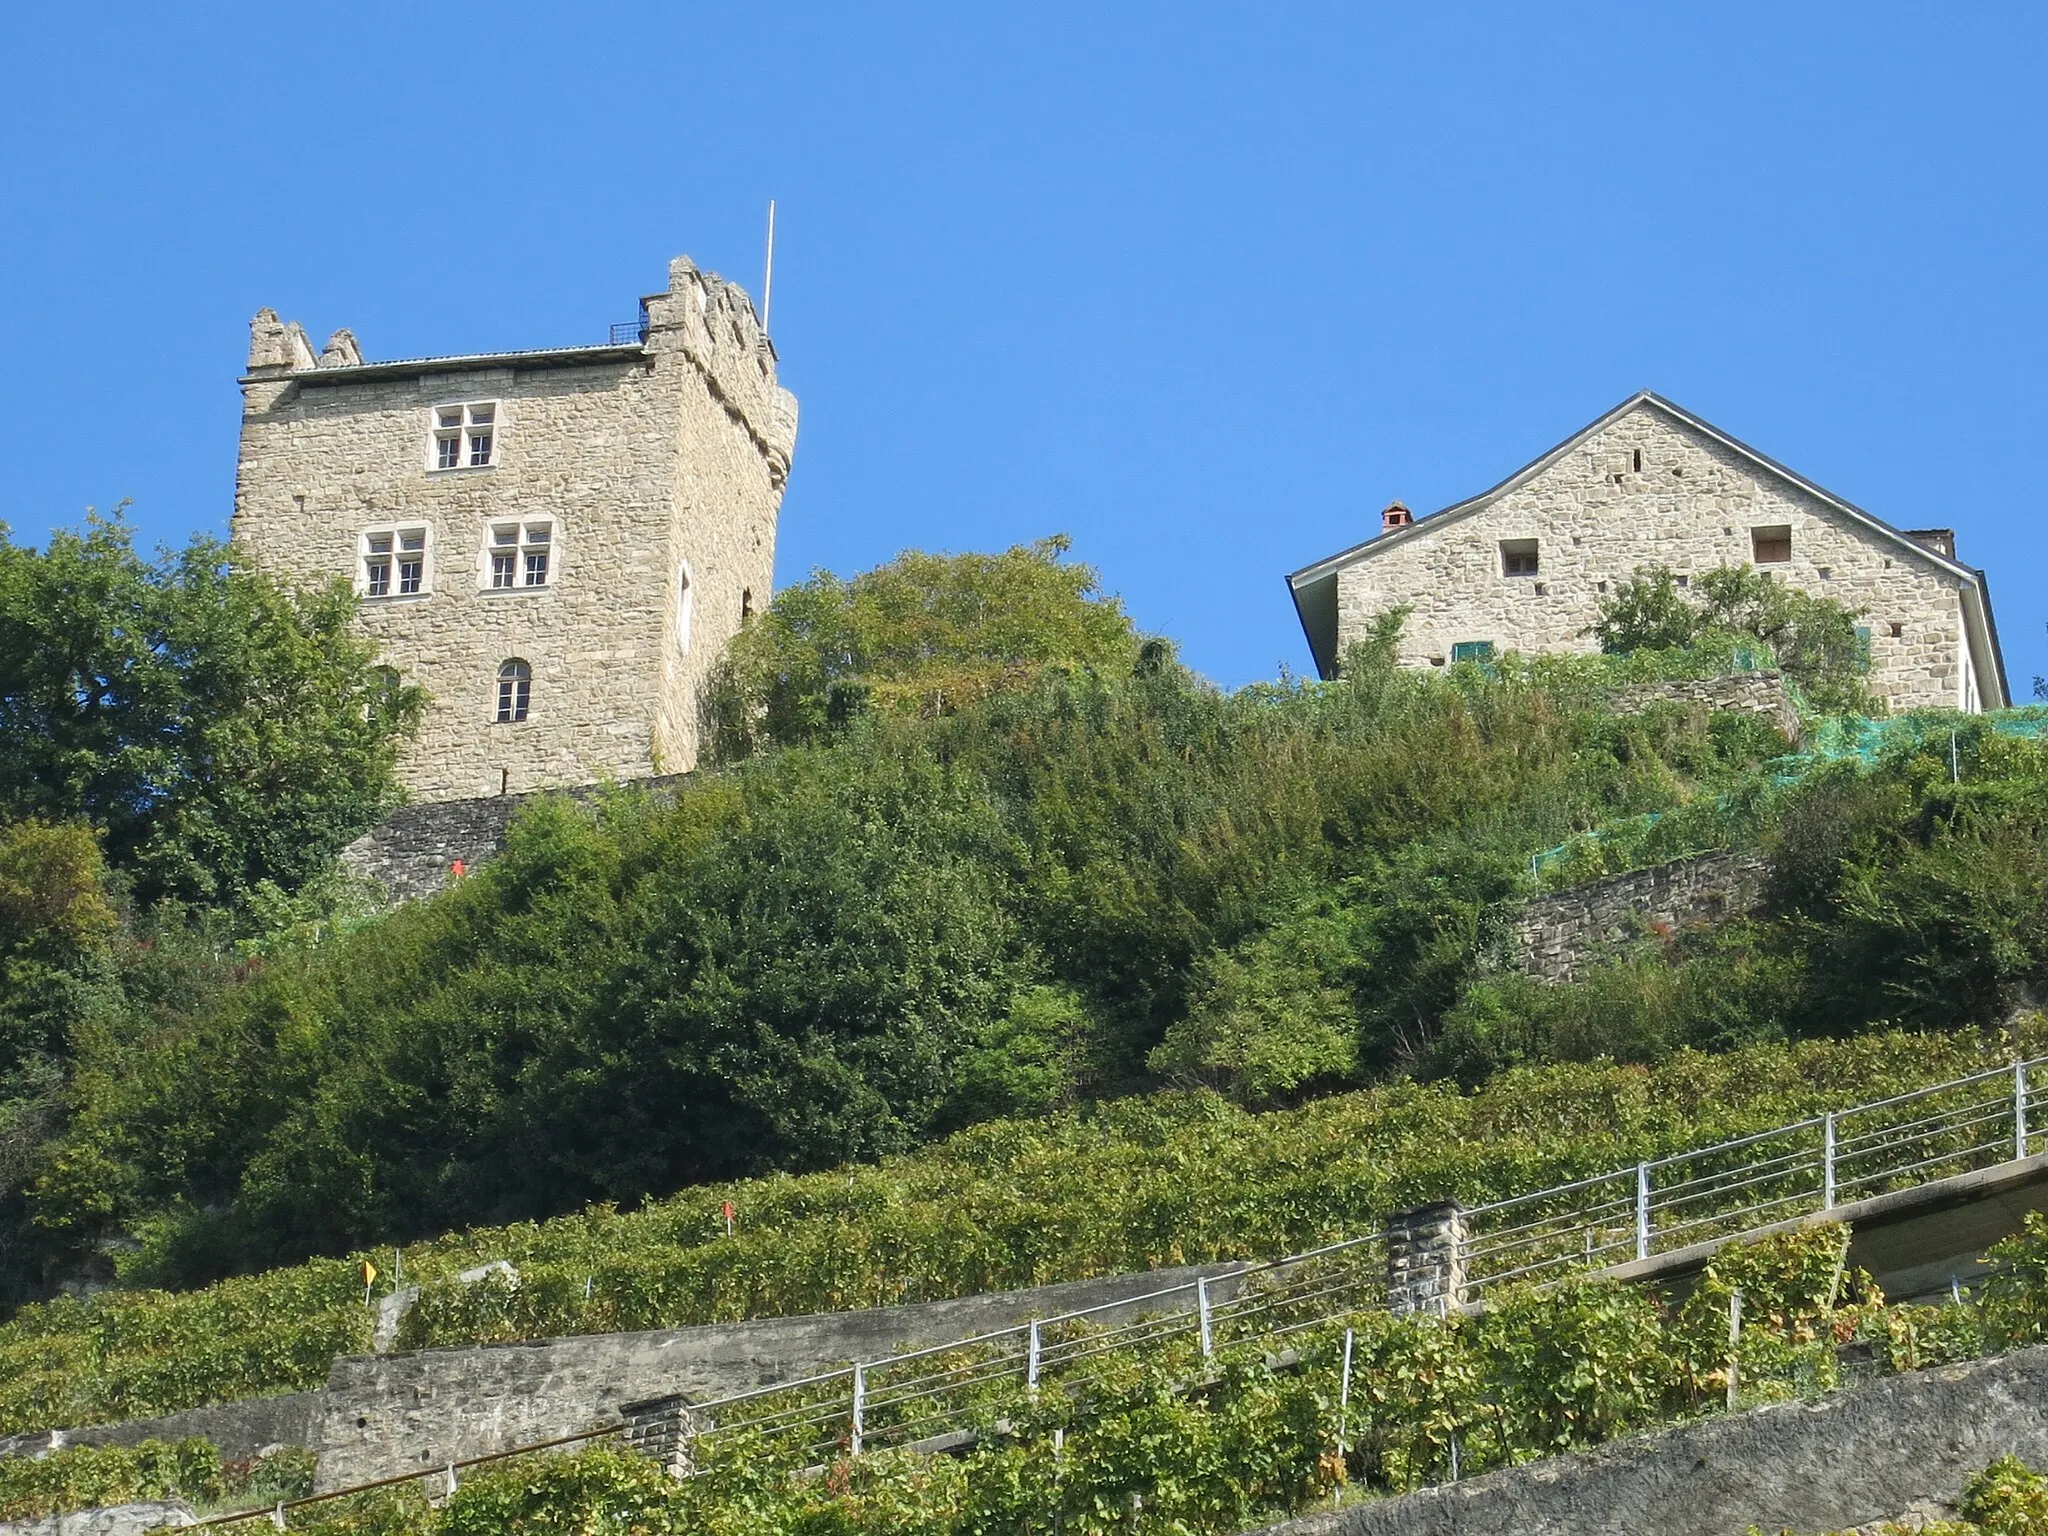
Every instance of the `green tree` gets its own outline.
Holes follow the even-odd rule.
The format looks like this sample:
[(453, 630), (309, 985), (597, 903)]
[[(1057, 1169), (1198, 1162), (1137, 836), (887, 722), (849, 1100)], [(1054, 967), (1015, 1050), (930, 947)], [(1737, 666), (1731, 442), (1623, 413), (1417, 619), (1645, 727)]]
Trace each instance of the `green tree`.
[(995, 555), (935, 555), (912, 551), (848, 581), (823, 571), (777, 593), (768, 612), (734, 639), (707, 705), (715, 751), (732, 759), (764, 743), (790, 745), (813, 741), (867, 707), (927, 716), (955, 710), (1057, 664), (1128, 672), (1139, 656), (1139, 642), (1117, 598), (1102, 595), (1093, 569), (1062, 561), (1071, 543), (1060, 534)]
[(1689, 589), (1682, 590), (1674, 573), (1662, 566), (1640, 567), (1600, 604), (1600, 618), (1586, 630), (1608, 654), (1689, 648), (1709, 640), (1758, 642), (1801, 688), (1813, 706), (1831, 712), (1871, 713), (1876, 706), (1861, 683), (1869, 668), (1868, 646), (1855, 625), (1860, 613), (1830, 599), (1814, 597), (1751, 567), (1721, 567), (1703, 574)]
[(425, 699), (418, 689), (388, 686), (367, 644), (350, 631), (354, 600), (340, 582), (310, 593), (290, 591), (239, 563), (230, 548), (205, 537), (151, 559), (136, 553), (131, 527), (118, 516), (89, 516), (83, 531), (59, 531), (41, 552), (0, 538), (0, 814), (86, 823), (102, 833), (108, 862), (128, 874), (144, 904), (164, 896), (220, 904), (242, 904), (266, 881), (289, 890), (325, 868), (335, 851), (394, 803), (397, 742), (415, 725)]

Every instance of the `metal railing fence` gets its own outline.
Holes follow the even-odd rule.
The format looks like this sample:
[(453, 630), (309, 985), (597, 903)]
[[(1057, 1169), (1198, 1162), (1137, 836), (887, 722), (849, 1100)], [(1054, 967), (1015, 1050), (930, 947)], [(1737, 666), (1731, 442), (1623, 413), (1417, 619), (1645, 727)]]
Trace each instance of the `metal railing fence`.
[[(1471, 1302), (1508, 1284), (1550, 1284), (1572, 1273), (1648, 1258), (2029, 1156), (2041, 1099), (2033, 1083), (2045, 1056), (1462, 1211), (1450, 1304)], [(1193, 1366), (1225, 1348), (1259, 1342), (1385, 1305), (1388, 1291), (1386, 1235), (1375, 1232), (1237, 1271), (681, 1408), (695, 1450), (741, 1439), (794, 1465), (886, 1447), (934, 1446), (995, 1423), (1000, 1412), (1047, 1390), (1079, 1391), (1117, 1360), (1166, 1359), (1178, 1348)], [(269, 1516), (280, 1524), (290, 1508), (425, 1478), (442, 1478), (452, 1491), (461, 1469), (620, 1433), (610, 1425), (263, 1510), (216, 1517), (209, 1526)]]

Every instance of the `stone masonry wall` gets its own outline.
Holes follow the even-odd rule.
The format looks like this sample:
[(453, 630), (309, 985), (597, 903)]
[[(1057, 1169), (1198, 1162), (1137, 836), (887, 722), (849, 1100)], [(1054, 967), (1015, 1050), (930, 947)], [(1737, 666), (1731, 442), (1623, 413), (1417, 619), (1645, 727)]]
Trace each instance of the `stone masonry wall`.
[[(472, 872), (503, 850), (509, 826), (520, 810), (554, 790), (462, 800), (428, 802), (405, 806), (341, 850), (342, 866), (377, 883), (394, 901), (410, 901), (429, 896), (451, 884), (457, 860)], [(633, 787), (666, 795), (683, 781), (682, 774), (636, 780)], [(597, 792), (592, 786), (568, 791), (572, 798), (585, 799)]]
[(245, 1460), (274, 1445), (310, 1445), (318, 1406), (324, 1401), (324, 1394), (315, 1390), (190, 1409), (168, 1415), (113, 1424), (26, 1433), (0, 1438), (0, 1458), (38, 1456), (72, 1446), (134, 1446), (146, 1440), (174, 1441), (195, 1436), (210, 1440), (226, 1457)]
[[(1444, 665), (1459, 641), (1490, 641), (1498, 651), (1592, 652), (1597, 644), (1582, 632), (1595, 623), (1603, 596), (1636, 568), (1660, 563), (1689, 578), (1723, 566), (1751, 563), (1753, 527), (1790, 525), (1793, 558), (1764, 567), (1798, 588), (1868, 611), (1873, 669), (1871, 687), (1895, 706), (1978, 707), (1957, 582), (1930, 557), (1877, 538), (1820, 499), (1752, 463), (1647, 400), (1495, 502), (1434, 530), (1426, 517), (1381, 549), (1367, 548), (1338, 573), (1338, 653), (1368, 633), (1374, 616), (1401, 603), (1413, 608), (1401, 640), (1400, 661), (1417, 666)], [(1535, 577), (1503, 575), (1501, 541), (1537, 539), (1540, 571)]]
[(1129, 1298), (1209, 1276), (1215, 1300), (1228, 1299), (1245, 1264), (1233, 1262), (1084, 1281), (897, 1307), (656, 1331), (347, 1358), (336, 1362), (313, 1419), (310, 1442), (319, 1453), (318, 1487), (333, 1489), (579, 1431), (616, 1417), (626, 1404), (676, 1393), (698, 1402), (888, 1354)]
[(1515, 921), (1514, 936), (1523, 970), (1547, 982), (1568, 982), (1598, 954), (1647, 935), (1669, 936), (1688, 927), (1706, 925), (1754, 910), (1761, 899), (1767, 867), (1762, 854), (1747, 850), (1722, 850), (1608, 877), (1529, 901)]
[(1629, 713), (1656, 703), (1676, 703), (1757, 716), (1773, 724), (1791, 745), (1801, 739), (1802, 724), (1781, 674), (1771, 669), (1699, 679), (1656, 682), (1629, 686), (1618, 691), (1613, 702), (1616, 712)]
[[(308, 367), (303, 347), (278, 346), (267, 311), (253, 328), (233, 532), (260, 565), (300, 584), (360, 578), (359, 537), (368, 526), (415, 522), (429, 528), (425, 592), (364, 599), (360, 623), (390, 665), (433, 696), (421, 733), (402, 758), (401, 777), (418, 801), (459, 799), (689, 769), (696, 754), (699, 692), (712, 659), (771, 588), (775, 520), (795, 438), (795, 400), (775, 384), (773, 353), (743, 293), (678, 258), (665, 292), (648, 299), (645, 345), (387, 364), (350, 364), (346, 348)], [(557, 518), (549, 584), (491, 590), (486, 549), (491, 523), (546, 514)], [(496, 464), (443, 471), (428, 467), (435, 405), (495, 401)], [(532, 667), (530, 718), (514, 724), (495, 721), (497, 671), (511, 658)]]
[(1892, 1377), (1813, 1401), (1778, 1404), (1629, 1439), (1595, 1451), (1494, 1472), (1469, 1481), (1272, 1525), (1260, 1536), (1470, 1536), (1508, 1531), (1517, 1536), (1741, 1536), (1752, 1530), (1834, 1531), (1885, 1519), (1914, 1508), (1952, 1509), (1969, 1480), (2000, 1455), (2015, 1454), (2035, 1467), (2048, 1464), (2048, 1348), (1968, 1364)]

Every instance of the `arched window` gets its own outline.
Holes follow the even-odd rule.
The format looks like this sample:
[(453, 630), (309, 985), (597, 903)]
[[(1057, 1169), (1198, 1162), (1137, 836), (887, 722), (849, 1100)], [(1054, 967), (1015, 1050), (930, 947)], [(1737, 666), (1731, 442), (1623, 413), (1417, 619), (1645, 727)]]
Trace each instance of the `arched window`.
[(686, 654), (690, 650), (694, 594), (692, 574), (686, 562), (682, 567), (679, 576), (678, 643), (680, 651)]
[(509, 659), (502, 664), (498, 671), (498, 684), (496, 718), (499, 723), (515, 723), (524, 721), (528, 718), (531, 690), (531, 668), (523, 659)]
[(386, 665), (377, 665), (370, 670), (370, 685), (362, 705), (362, 716), (366, 721), (371, 719), (388, 704), (391, 695), (397, 692), (402, 685), (401, 675), (396, 669)]

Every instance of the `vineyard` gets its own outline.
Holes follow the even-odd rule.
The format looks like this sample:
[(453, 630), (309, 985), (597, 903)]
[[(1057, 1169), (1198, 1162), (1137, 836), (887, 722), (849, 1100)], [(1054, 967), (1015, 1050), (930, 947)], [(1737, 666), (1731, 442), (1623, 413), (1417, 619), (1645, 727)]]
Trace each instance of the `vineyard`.
[[(649, 1533), (906, 1531), (955, 1536), (1061, 1529), (1085, 1536), (1122, 1530), (1214, 1536), (1325, 1503), (1399, 1493), (1606, 1442), (1634, 1432), (1769, 1402), (1823, 1394), (1873, 1373), (1925, 1369), (2048, 1338), (2048, 1224), (2040, 1219), (1996, 1249), (1972, 1299), (1937, 1308), (1890, 1305), (1843, 1262), (1847, 1233), (1828, 1226), (1725, 1251), (1680, 1303), (1610, 1283), (1568, 1283), (1545, 1292), (1505, 1293), (1478, 1318), (1392, 1317), (1376, 1307), (1294, 1335), (1285, 1350), (1187, 1347), (1104, 1361), (1083, 1392), (988, 1390), (966, 1453), (950, 1457), (841, 1444), (824, 1452), (821, 1475), (791, 1477), (811, 1453), (792, 1461), (742, 1434), (725, 1439), (680, 1482), (654, 1460), (609, 1446), (520, 1458), (342, 1499), (288, 1507), (288, 1528), (417, 1536), (625, 1527)], [(126, 1451), (70, 1451), (41, 1462), (0, 1465), (0, 1501), (17, 1514), (54, 1508), (88, 1490), (143, 1489), (232, 1501), (260, 1475), (280, 1489), (293, 1469), (218, 1468), (200, 1444)], [(1739, 1293), (1743, 1330), (1730, 1336), (1731, 1303)], [(1971, 1498), (1990, 1511), (1982, 1480)]]
[[(880, 1166), (706, 1186), (627, 1214), (607, 1209), (280, 1269), (189, 1292), (118, 1291), (30, 1306), (0, 1329), (0, 1425), (11, 1431), (132, 1417), (322, 1384), (335, 1355), (367, 1351), (374, 1320), (359, 1275), (365, 1257), (379, 1269), (372, 1301), (405, 1283), (423, 1288), (399, 1342), (404, 1347), (448, 1346), (876, 1306), (1221, 1258), (1266, 1258), (1376, 1231), (1387, 1211), (1450, 1194), (1475, 1205), (1947, 1079), (2048, 1044), (2048, 1021), (2035, 1019), (2013, 1037), (1884, 1035), (1677, 1057), (1652, 1069), (1594, 1065), (1515, 1070), (1468, 1094), (1448, 1085), (1404, 1084), (1319, 1100), (1298, 1109), (1252, 1115), (1205, 1094), (1136, 1101), (1054, 1119), (990, 1123)], [(520, 1282), (457, 1283), (460, 1271), (499, 1258), (517, 1267)], [(722, 1207), (731, 1202), (736, 1230), (727, 1237)]]

